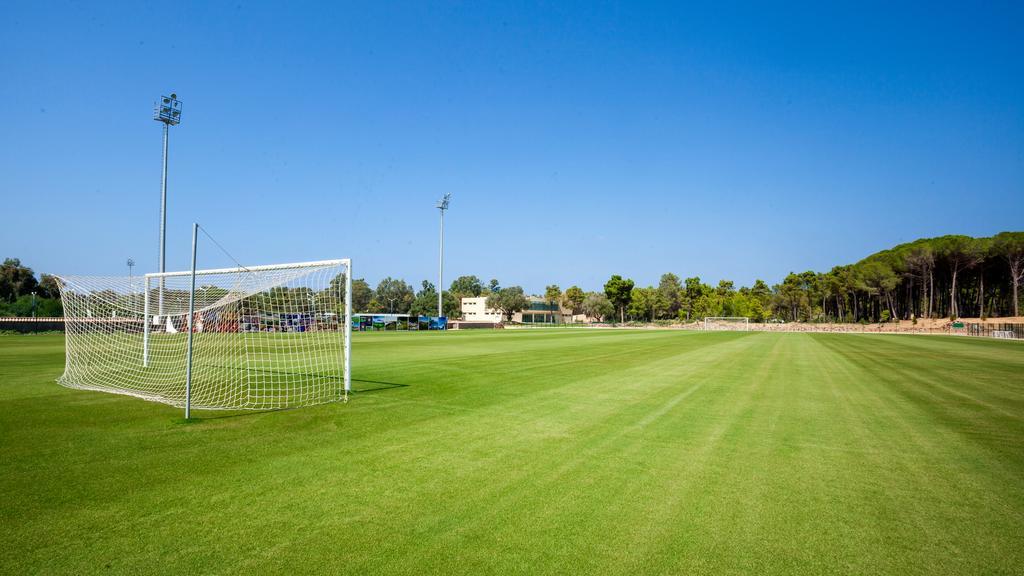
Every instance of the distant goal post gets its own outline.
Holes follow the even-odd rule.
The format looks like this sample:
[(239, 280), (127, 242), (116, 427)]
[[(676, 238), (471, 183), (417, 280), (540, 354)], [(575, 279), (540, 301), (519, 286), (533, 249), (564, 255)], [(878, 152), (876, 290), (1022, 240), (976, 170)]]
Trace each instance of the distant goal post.
[(703, 330), (739, 330), (744, 331), (749, 330), (749, 317), (728, 317), (723, 316), (719, 317), (704, 317)]

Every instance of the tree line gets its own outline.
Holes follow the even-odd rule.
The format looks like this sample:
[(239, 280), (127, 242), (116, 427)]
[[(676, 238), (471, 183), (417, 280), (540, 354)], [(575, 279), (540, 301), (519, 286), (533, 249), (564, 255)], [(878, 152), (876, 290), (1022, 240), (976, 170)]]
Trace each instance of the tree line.
[[(438, 295), (436, 286), (428, 280), (423, 280), (420, 284), (420, 288), (416, 290), (404, 280), (390, 277), (386, 277), (373, 287), (364, 279), (355, 277), (352, 281), (352, 307), (354, 312), (391, 313), (432, 316), (437, 314)], [(442, 314), (453, 319), (461, 315), (461, 298), (493, 294), (501, 290), (498, 280), (492, 279), (486, 286), (477, 276), (461, 276), (452, 282), (448, 290), (442, 290)], [(331, 281), (339, 286), (344, 283), (345, 277), (343, 273)]]
[[(1020, 316), (1020, 285), (1024, 275), (1024, 232), (1004, 232), (991, 237), (976, 238), (953, 235), (918, 240), (875, 253), (854, 264), (837, 266), (826, 272), (790, 272), (780, 283), (770, 287), (762, 280), (756, 280), (751, 287), (736, 287), (732, 281), (722, 279), (717, 286), (706, 285), (698, 276), (682, 280), (672, 272), (662, 275), (657, 286), (637, 287), (632, 280), (613, 274), (601, 292), (584, 293), (577, 285), (570, 288), (561, 296), (563, 304), (575, 313), (583, 313), (595, 318), (642, 321), (694, 321), (709, 316), (744, 316), (756, 321), (778, 320), (812, 322), (881, 322), (898, 319), (978, 317), (982, 318)], [(549, 286), (549, 298), (558, 292), (558, 286)]]
[[(882, 322), (895, 319), (1020, 316), (1020, 285), (1024, 277), (1024, 232), (1004, 232), (991, 237), (976, 238), (953, 235), (918, 240), (875, 253), (853, 264), (836, 266), (827, 272), (791, 272), (778, 284), (770, 286), (762, 280), (737, 288), (732, 281), (722, 280), (713, 287), (696, 276), (683, 279), (673, 273), (662, 274), (656, 286), (638, 287), (633, 280), (613, 274), (600, 291), (586, 291), (575, 285), (563, 291), (558, 285), (547, 285), (543, 299), (573, 313), (601, 321), (696, 321), (708, 316), (744, 316), (758, 322), (773, 320), (813, 322)], [(27, 316), (61, 316), (57, 279), (44, 273), (37, 281), (32, 270), (15, 258), (7, 258), (0, 269), (0, 315)], [(386, 277), (373, 288), (363, 279), (352, 279), (353, 310), (359, 312), (434, 315), (437, 311), (437, 286), (424, 279), (417, 290), (401, 279)], [(486, 284), (474, 275), (456, 278), (442, 294), (442, 314), (454, 319), (461, 315), (461, 298), (487, 296), (487, 307), (499, 312), (507, 319), (531, 305), (521, 286), (502, 287), (496, 278)], [(332, 280), (332, 288), (339, 288), (345, 277), (341, 275)]]
[(774, 304), (777, 313), (787, 320), (866, 321), (882, 321), (896, 319), (977, 317), (982, 318), (1020, 316), (1020, 284), (1024, 274), (1024, 232), (1004, 232), (991, 237), (973, 238), (968, 236), (954, 235), (919, 240), (876, 253), (852, 265), (838, 266), (825, 273), (790, 273), (777, 288)]
[(6, 258), (0, 266), (0, 316), (31, 317), (60, 317), (63, 313), (58, 284), (54, 275), (42, 274), (38, 280), (32, 269), (24, 266), (18, 258)]
[[(417, 292), (403, 280), (388, 277), (381, 280), (374, 289), (363, 279), (352, 279), (353, 310), (358, 312), (411, 314), (416, 315), (437, 315), (437, 290), (434, 284), (427, 280), (423, 280)], [(519, 286), (502, 287), (497, 279), (492, 279), (486, 284), (476, 275), (463, 275), (451, 282), (448, 290), (442, 291), (442, 314), (450, 318), (461, 317), (461, 299), (467, 297), (486, 297), (486, 307), (501, 313), (509, 321), (515, 313), (528, 308), (530, 303), (523, 288)], [(334, 282), (345, 282), (343, 273)], [(559, 302), (560, 296), (554, 300)]]

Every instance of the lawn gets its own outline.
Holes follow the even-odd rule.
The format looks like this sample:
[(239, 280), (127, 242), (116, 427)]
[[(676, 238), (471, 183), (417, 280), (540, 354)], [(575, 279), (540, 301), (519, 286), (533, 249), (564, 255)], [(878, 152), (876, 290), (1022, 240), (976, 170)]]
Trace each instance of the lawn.
[(61, 388), (54, 382), (64, 367), (62, 336), (0, 336), (0, 573), (77, 574), (388, 573), (540, 574), (1007, 574), (1024, 572), (1024, 343), (950, 337), (603, 330), (356, 334), (353, 401), (277, 412), (199, 412), (197, 421), (185, 422), (179, 409), (127, 397)]

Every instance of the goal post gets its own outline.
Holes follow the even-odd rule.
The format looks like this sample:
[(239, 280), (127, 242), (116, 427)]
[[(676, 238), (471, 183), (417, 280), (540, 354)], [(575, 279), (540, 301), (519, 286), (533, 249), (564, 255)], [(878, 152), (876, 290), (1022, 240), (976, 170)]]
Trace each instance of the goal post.
[(739, 330), (744, 331), (749, 330), (749, 317), (730, 317), (720, 316), (718, 317), (705, 317), (703, 328), (705, 330)]
[(180, 407), (203, 409), (278, 409), (347, 399), (351, 390), (352, 266), (349, 258), (309, 262), (146, 274), (140, 277), (59, 276), (66, 326), (66, 367), (58, 382), (67, 387), (125, 394)]

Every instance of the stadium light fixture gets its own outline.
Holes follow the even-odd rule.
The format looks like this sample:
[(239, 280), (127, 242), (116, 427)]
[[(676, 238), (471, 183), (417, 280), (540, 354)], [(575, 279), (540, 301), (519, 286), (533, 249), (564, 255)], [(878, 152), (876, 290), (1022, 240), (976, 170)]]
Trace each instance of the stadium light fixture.
[(438, 201), (436, 206), (440, 212), (440, 239), (439, 262), (439, 279), (437, 288), (438, 306), (437, 317), (442, 317), (443, 274), (444, 254), (444, 215), (446, 210), (448, 210), (451, 197), (451, 193), (446, 193), (442, 199)]
[[(169, 127), (179, 125), (181, 118), (181, 102), (175, 93), (171, 93), (170, 96), (162, 96), (154, 108), (154, 120), (162, 122), (163, 143), (161, 194), (160, 223), (159, 260), (159, 273), (165, 272), (166, 238), (166, 210), (167, 188)], [(158, 314), (162, 316), (164, 307), (164, 285), (162, 277), (159, 292), (159, 301)]]

